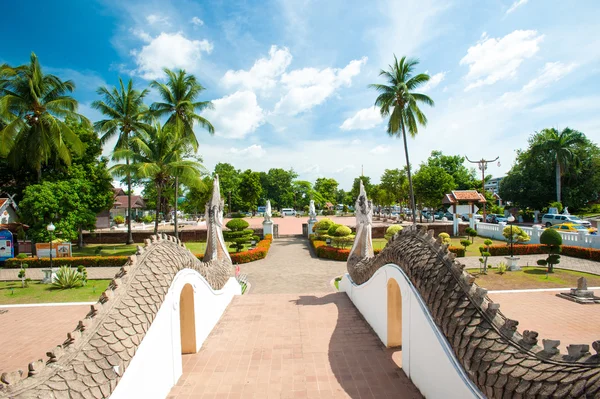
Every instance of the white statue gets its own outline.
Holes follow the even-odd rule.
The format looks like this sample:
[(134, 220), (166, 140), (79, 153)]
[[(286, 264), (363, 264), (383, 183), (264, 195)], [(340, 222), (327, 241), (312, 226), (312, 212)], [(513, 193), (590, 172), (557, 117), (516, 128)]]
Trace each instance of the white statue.
[(564, 207), (563, 214), (566, 215), (570, 215), (568, 211), (568, 207)]
[(264, 216), (264, 221), (267, 222), (271, 222), (272, 212), (272, 210), (270, 200), (267, 200), (266, 203), (265, 211)]
[(209, 201), (206, 206), (207, 234), (207, 241), (205, 253), (203, 260), (207, 262), (215, 259), (220, 260), (228, 259), (230, 263), (231, 260), (223, 235), (222, 231), (224, 223), (223, 215), (224, 203), (220, 195), (220, 188), (218, 175), (216, 175), (213, 182), (213, 192)]
[(373, 207), (372, 202), (368, 200), (366, 194), (362, 180), (360, 182), (360, 192), (355, 205), (356, 213), (356, 234), (354, 243), (349, 255), (349, 264), (354, 262), (350, 260), (351, 257), (358, 257), (358, 259), (363, 259), (367, 257), (373, 257), (374, 253), (372, 241), (372, 227)]
[(309, 219), (312, 220), (316, 220), (316, 212), (315, 207), (314, 200), (310, 200), (309, 207)]

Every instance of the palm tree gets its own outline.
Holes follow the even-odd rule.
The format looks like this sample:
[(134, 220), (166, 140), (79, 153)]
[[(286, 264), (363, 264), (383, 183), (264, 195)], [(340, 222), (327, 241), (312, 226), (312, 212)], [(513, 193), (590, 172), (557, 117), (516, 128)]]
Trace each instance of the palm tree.
[(418, 134), (418, 125), (425, 127), (428, 120), (419, 107), (419, 102), (434, 107), (434, 101), (427, 95), (412, 91), (430, 80), (430, 76), (424, 72), (413, 76), (414, 67), (420, 62), (415, 59), (408, 59), (404, 56), (399, 61), (394, 55), (394, 64), (389, 66), (388, 70), (381, 70), (379, 75), (386, 78), (388, 85), (378, 84), (372, 84), (368, 86), (375, 89), (380, 93), (375, 102), (376, 106), (380, 107), (380, 112), (383, 117), (389, 117), (387, 131), (390, 136), (397, 136), (402, 135), (406, 157), (407, 171), (411, 201), (411, 206), (413, 217), (413, 223), (416, 223), (416, 210), (413, 186), (409, 158), (406, 134), (406, 128), (413, 139)]
[[(206, 169), (197, 161), (188, 159), (181, 159), (181, 151), (185, 146), (185, 139), (179, 137), (171, 125), (165, 125), (162, 129), (158, 122), (150, 131), (141, 131), (131, 138), (130, 148), (116, 150), (113, 154), (113, 160), (118, 161), (126, 160), (125, 164), (116, 164), (110, 169), (114, 174), (123, 176), (132, 175), (142, 179), (148, 178), (155, 184), (157, 192), (154, 233), (157, 233), (162, 192), (172, 177), (176, 177), (188, 186), (193, 187), (198, 185), (203, 174), (207, 173)], [(131, 164), (127, 163), (131, 159)]]
[(32, 52), (29, 64), (16, 67), (11, 67), (5, 64), (0, 67), (0, 117), (3, 126), (0, 132), (0, 156), (7, 156), (10, 163), (14, 165), (26, 163), (37, 172), (38, 181), (41, 181), (41, 168), (52, 158), (58, 159), (70, 166), (72, 152), (80, 156), (85, 146), (63, 120), (71, 118), (89, 126), (90, 122), (83, 116), (77, 113), (78, 102), (68, 94), (74, 91), (75, 85), (71, 80), (63, 81), (55, 75), (44, 74), (36, 55)]
[[(214, 135), (214, 127), (210, 122), (198, 114), (204, 110), (214, 107), (210, 101), (197, 101), (198, 97), (205, 89), (197, 80), (194, 75), (187, 74), (185, 70), (174, 71), (164, 68), (163, 70), (168, 78), (166, 84), (155, 81), (151, 82), (151, 87), (156, 89), (163, 101), (153, 103), (150, 108), (153, 115), (158, 118), (168, 117), (165, 125), (170, 127), (186, 146), (190, 147), (195, 152), (198, 147), (198, 142), (193, 129), (195, 123)], [(178, 225), (177, 206), (179, 181), (176, 176), (175, 183), (174, 224), (174, 233), (178, 238)]]
[(570, 164), (577, 164), (578, 159), (574, 151), (575, 147), (586, 142), (585, 136), (580, 132), (567, 127), (559, 133), (557, 129), (553, 128), (549, 129), (543, 129), (537, 142), (532, 147), (532, 151), (536, 154), (547, 154), (553, 158), (555, 163), (556, 195), (557, 201), (561, 203), (561, 177), (569, 168)]
[[(119, 87), (114, 87), (110, 90), (105, 87), (101, 87), (96, 91), (104, 99), (94, 101), (91, 106), (98, 110), (108, 118), (101, 120), (94, 124), (95, 129), (102, 134), (101, 143), (103, 144), (113, 137), (117, 136), (117, 141), (114, 150), (116, 152), (130, 148), (130, 139), (132, 134), (140, 133), (151, 128), (148, 124), (144, 122), (148, 110), (143, 101), (145, 96), (148, 94), (148, 90), (139, 91), (134, 89), (132, 80), (130, 79), (126, 88), (121, 78), (119, 81)], [(126, 175), (128, 192), (128, 214), (127, 223), (128, 227), (127, 244), (133, 244), (131, 225), (131, 174), (129, 166), (130, 162), (129, 156), (126, 159), (127, 171)]]

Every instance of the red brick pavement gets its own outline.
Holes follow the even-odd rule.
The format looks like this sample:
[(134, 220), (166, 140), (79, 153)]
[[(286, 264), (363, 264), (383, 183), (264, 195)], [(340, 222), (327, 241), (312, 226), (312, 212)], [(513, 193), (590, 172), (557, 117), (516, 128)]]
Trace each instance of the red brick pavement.
[(600, 305), (582, 305), (557, 297), (557, 291), (542, 292), (512, 293), (492, 293), (488, 295), (492, 300), (501, 304), (500, 309), (506, 317), (519, 321), (518, 331), (533, 330), (539, 333), (538, 339), (541, 346), (542, 339), (557, 339), (561, 341), (560, 350), (566, 353), (566, 347), (570, 344), (590, 344), (596, 340), (600, 339)]
[(421, 398), (419, 392), (392, 359), (398, 357), (398, 351), (387, 350), (343, 293), (300, 296), (291, 294), (269, 295), (252, 295), (235, 298), (198, 353), (183, 356), (184, 374), (169, 395), (169, 399), (233, 398)]
[(20, 369), (26, 372), (29, 363), (39, 359), (46, 359), (46, 352), (65, 341), (67, 332), (71, 331), (76, 327), (79, 320), (85, 317), (89, 309), (89, 305), (76, 305), (74, 306), (45, 306), (10, 308), (0, 308), (0, 373)]

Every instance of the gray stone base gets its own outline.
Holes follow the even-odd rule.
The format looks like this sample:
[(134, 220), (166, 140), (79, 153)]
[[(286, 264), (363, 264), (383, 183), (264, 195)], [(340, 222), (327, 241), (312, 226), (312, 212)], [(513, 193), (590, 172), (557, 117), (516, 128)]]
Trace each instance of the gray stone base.
[(600, 297), (595, 296), (587, 297), (582, 297), (576, 296), (570, 293), (558, 293), (560, 294), (556, 294), (556, 296), (574, 302), (581, 304), (600, 304)]

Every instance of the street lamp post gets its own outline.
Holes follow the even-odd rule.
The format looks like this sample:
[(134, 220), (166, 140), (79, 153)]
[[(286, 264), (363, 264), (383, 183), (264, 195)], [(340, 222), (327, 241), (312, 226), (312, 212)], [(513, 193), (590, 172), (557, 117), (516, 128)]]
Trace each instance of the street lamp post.
[[(500, 158), (498, 157), (494, 158), (496, 159), (490, 160), (486, 160), (482, 158), (481, 160), (477, 161), (471, 161), (468, 157), (464, 157), (471, 163), (477, 164), (479, 169), (481, 170), (482, 176), (482, 195), (486, 196), (485, 195), (485, 171), (487, 168), (487, 164), (491, 162), (494, 162)], [(485, 223), (486, 219), (486, 204), (484, 201), (483, 206), (483, 220)]]
[(510, 255), (512, 259), (514, 255), (513, 248), (513, 243), (514, 239), (513, 230), (513, 224), (515, 220), (514, 216), (511, 214), (507, 219), (508, 223), (509, 223), (511, 228), (510, 231), (511, 234), (510, 239)]
[(46, 228), (50, 235), (50, 266), (51, 270), (53, 267), (52, 248), (52, 241), (53, 241), (52, 237), (54, 230), (55, 232), (55, 227), (51, 221), (50, 223)]

